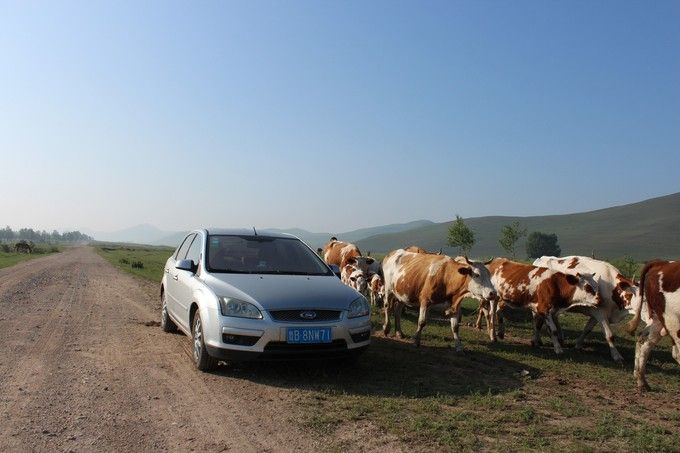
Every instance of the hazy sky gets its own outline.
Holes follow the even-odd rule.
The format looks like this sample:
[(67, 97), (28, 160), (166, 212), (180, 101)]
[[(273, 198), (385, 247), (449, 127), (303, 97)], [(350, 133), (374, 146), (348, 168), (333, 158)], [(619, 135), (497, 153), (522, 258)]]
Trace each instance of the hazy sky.
[(680, 1), (531, 1), (418, 1), (124, 2), (0, 1), (0, 225), (113, 230), (145, 222), (171, 231), (204, 225), (276, 227), (296, 226), (317, 231), (336, 231), (423, 218), (440, 221), (462, 216), (563, 213), (594, 209), (680, 191)]

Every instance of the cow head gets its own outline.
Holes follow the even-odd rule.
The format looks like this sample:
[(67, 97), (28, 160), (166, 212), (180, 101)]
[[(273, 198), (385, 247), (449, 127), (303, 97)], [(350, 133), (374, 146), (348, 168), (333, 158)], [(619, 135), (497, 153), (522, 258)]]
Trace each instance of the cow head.
[(497, 294), (491, 282), (490, 272), (483, 263), (479, 262), (471, 261), (466, 257), (464, 257), (466, 264), (459, 268), (458, 272), (469, 277), (468, 282), (468, 292), (473, 296), (485, 300), (493, 300), (497, 298)]
[(349, 277), (350, 282), (350, 286), (352, 287), (361, 293), (365, 293), (368, 286), (368, 284), (365, 273), (359, 269), (353, 271)]
[(595, 277), (595, 274), (581, 273), (574, 274), (565, 274), (567, 283), (575, 288), (573, 293), (572, 300), (576, 300), (590, 305), (597, 306), (601, 305), (602, 299)]

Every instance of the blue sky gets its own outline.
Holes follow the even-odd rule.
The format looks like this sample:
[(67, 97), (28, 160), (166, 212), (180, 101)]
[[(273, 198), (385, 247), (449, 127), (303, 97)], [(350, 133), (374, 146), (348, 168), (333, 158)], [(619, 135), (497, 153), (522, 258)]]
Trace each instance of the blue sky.
[(147, 222), (172, 231), (203, 225), (296, 227), (331, 232), (423, 218), (439, 221), (464, 216), (566, 213), (606, 207), (679, 191), (680, 129), (680, 2), (537, 1), (411, 2), (384, 1), (246, 2), (0, 2), (0, 194), (0, 223), (16, 227), (116, 229)]

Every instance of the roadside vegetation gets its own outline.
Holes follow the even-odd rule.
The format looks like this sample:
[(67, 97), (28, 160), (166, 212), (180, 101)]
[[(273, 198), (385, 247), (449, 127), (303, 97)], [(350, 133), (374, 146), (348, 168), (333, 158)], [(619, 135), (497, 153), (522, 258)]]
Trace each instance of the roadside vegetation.
[[(435, 450), (548, 451), (676, 451), (680, 442), (680, 402), (673, 396), (680, 394), (680, 369), (671, 356), (669, 339), (664, 339), (653, 352), (648, 368), (648, 377), (654, 390), (641, 398), (636, 392), (632, 372), (634, 340), (623, 331), (623, 322), (615, 327), (617, 347), (624, 357), (626, 366), (620, 367), (613, 362), (598, 326), (590, 335), (582, 352), (574, 350), (573, 345), (587, 318), (569, 313), (560, 318), (567, 342), (564, 358), (556, 357), (546, 333), (543, 347), (531, 348), (532, 322), (528, 312), (510, 311), (505, 339), (491, 345), (486, 333), (470, 326), (476, 318), (477, 301), (465, 300), (461, 333), (466, 351), (458, 354), (453, 348), (449, 323), (435, 312), (423, 332), (422, 346), (417, 350), (408, 339), (385, 338), (380, 331), (384, 315), (374, 307), (372, 318), (375, 331), (371, 348), (354, 364), (249, 364), (219, 368), (218, 374), (260, 382), (266, 385), (293, 390), (295, 403), (287, 416), (315, 434), (330, 451), (399, 448), (404, 445), (419, 451)], [(164, 264), (172, 248), (99, 245), (97, 251), (115, 266), (155, 282), (160, 281)], [(417, 314), (407, 310), (402, 318), (403, 332), (409, 336), (415, 333)], [(356, 444), (357, 430), (376, 442), (368, 446)], [(134, 262), (142, 262), (143, 268), (133, 267)]]
[(14, 245), (16, 244), (8, 243), (2, 243), (0, 246), (0, 268), (9, 267), (21, 262), (60, 252), (63, 248), (55, 245), (43, 244), (34, 246), (31, 253), (16, 252)]
[(160, 283), (164, 265), (167, 259), (173, 253), (174, 249), (170, 247), (158, 246), (146, 246), (98, 243), (95, 246), (97, 253), (118, 268), (152, 281)]

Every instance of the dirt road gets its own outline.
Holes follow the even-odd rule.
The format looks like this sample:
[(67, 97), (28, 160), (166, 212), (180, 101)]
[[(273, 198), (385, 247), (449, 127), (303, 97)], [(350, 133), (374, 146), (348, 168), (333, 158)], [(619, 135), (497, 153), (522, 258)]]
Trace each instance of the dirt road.
[(62, 253), (26, 262), (0, 271), (0, 451), (137, 451), (142, 450), (263, 451), (311, 450), (320, 448), (291, 419), (289, 408), (296, 402), (294, 392), (244, 379), (230, 377), (228, 373), (204, 374), (194, 370), (189, 355), (189, 340), (183, 335), (163, 334), (157, 324), (159, 310), (157, 286), (116, 270), (89, 248), (74, 248)]

